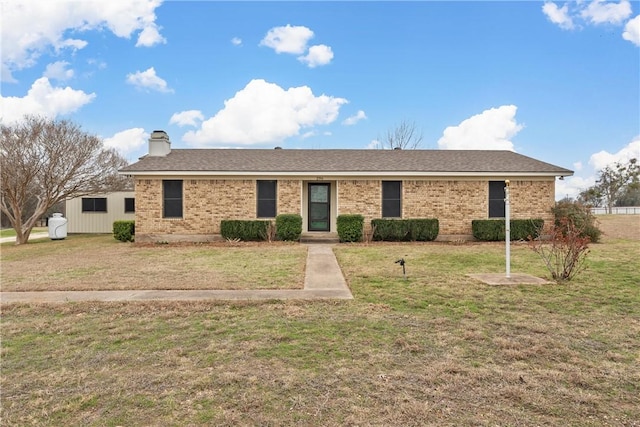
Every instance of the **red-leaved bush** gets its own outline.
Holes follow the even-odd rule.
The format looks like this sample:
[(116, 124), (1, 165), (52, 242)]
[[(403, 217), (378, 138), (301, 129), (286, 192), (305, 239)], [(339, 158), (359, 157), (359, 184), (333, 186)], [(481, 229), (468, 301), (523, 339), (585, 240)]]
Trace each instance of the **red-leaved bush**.
[(553, 279), (560, 283), (569, 281), (579, 273), (585, 269), (585, 263), (586, 257), (589, 252), (588, 246), (590, 242), (590, 238), (584, 235), (584, 230), (575, 225), (574, 221), (570, 217), (559, 218), (559, 219), (546, 230), (540, 233), (538, 238), (533, 239), (529, 238), (529, 248), (539, 255), (544, 262)]

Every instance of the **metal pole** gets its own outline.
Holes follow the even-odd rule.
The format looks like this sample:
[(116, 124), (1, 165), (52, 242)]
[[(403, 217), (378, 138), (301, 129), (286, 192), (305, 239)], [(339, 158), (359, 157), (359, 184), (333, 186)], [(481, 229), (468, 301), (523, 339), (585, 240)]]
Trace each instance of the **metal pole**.
[(510, 181), (505, 179), (505, 232), (506, 254), (506, 278), (511, 278), (510, 267), (510, 191), (509, 187)]

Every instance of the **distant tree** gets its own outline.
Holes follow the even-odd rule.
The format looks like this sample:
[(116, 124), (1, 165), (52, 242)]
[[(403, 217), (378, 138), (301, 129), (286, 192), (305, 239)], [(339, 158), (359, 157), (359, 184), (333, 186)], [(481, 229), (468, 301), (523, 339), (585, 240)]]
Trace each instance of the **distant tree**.
[(16, 244), (23, 244), (27, 242), (32, 229), (40, 218), (55, 204), (70, 198), (102, 192), (121, 190), (127, 183), (127, 179), (117, 175), (117, 170), (127, 165), (127, 161), (112, 149), (105, 149), (101, 140), (97, 137), (86, 133), (77, 125), (69, 121), (57, 121), (37, 116), (25, 116), (21, 121), (11, 125), (0, 125), (0, 209), (9, 220), (16, 232)]
[(384, 136), (378, 138), (379, 148), (384, 149), (417, 149), (421, 145), (423, 138), (423, 133), (417, 129), (416, 123), (403, 120), (393, 128), (388, 130)]
[(602, 196), (607, 208), (608, 213), (612, 213), (612, 208), (615, 204), (617, 199), (621, 196), (627, 188), (637, 188), (639, 185), (640, 168), (635, 157), (625, 164), (617, 162), (612, 166), (607, 166), (599, 172), (599, 177), (595, 186)]
[(625, 189), (619, 198), (615, 201), (615, 206), (640, 206), (640, 185), (628, 185)]
[(577, 198), (578, 201), (583, 204), (592, 207), (601, 207), (602, 203), (602, 195), (599, 189), (595, 186), (594, 186), (580, 192)]

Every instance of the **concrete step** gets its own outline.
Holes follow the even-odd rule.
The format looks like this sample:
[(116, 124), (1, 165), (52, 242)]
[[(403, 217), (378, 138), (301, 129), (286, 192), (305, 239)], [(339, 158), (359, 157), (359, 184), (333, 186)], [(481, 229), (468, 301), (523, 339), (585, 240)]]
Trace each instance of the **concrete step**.
[(302, 243), (317, 243), (328, 244), (339, 243), (339, 238), (337, 233), (325, 232), (306, 232), (301, 234), (300, 241)]

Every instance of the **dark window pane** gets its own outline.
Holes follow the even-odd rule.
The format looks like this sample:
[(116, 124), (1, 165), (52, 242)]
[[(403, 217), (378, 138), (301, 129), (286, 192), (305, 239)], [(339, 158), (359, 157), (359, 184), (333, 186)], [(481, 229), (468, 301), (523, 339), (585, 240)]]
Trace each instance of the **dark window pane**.
[(488, 214), (489, 218), (505, 218), (505, 201), (504, 203), (505, 194), (504, 189), (505, 185), (504, 181), (489, 181), (489, 210)]
[(401, 181), (382, 181), (382, 217), (397, 218), (401, 217)]
[(82, 212), (91, 212), (94, 210), (94, 206), (93, 199), (89, 198), (82, 198)]
[(276, 205), (275, 200), (259, 200), (258, 203), (257, 213), (257, 217), (262, 218), (272, 218), (276, 216), (275, 211), (276, 213)]
[(82, 212), (107, 212), (107, 198), (82, 198)]
[(182, 200), (165, 200), (164, 207), (164, 218), (182, 218)]
[(276, 195), (276, 181), (257, 181), (258, 187), (258, 199), (274, 199), (275, 201)]
[(95, 201), (95, 211), (98, 212), (106, 212), (107, 210), (107, 199), (105, 198), (96, 198)]
[(164, 180), (163, 185), (164, 197), (166, 198), (173, 199), (182, 198), (182, 180)]
[(182, 189), (182, 180), (163, 180), (163, 217), (170, 218), (180, 218), (183, 216)]
[(383, 181), (382, 184), (383, 199), (391, 199), (400, 200), (401, 196), (401, 181)]
[(276, 205), (277, 181), (273, 180), (259, 180), (257, 183), (257, 218), (272, 218), (276, 216), (277, 207)]
[(491, 200), (500, 199), (504, 200), (505, 194), (504, 189), (505, 185), (504, 181), (489, 181), (489, 199)]
[(401, 217), (400, 202), (395, 200), (384, 200), (382, 208), (383, 212), (382, 216), (389, 218), (397, 218)]
[(135, 198), (125, 198), (124, 200), (125, 204), (125, 208), (124, 209), (125, 213), (131, 213), (135, 212)]

